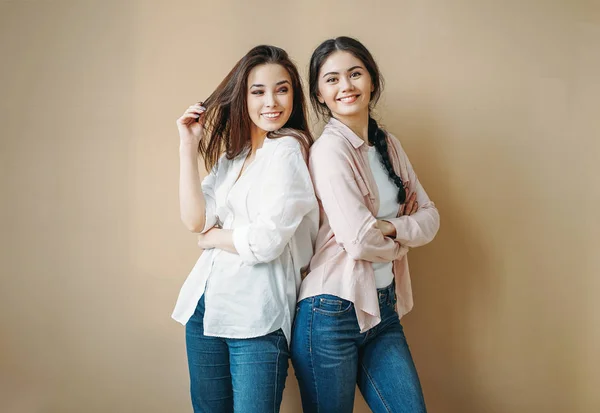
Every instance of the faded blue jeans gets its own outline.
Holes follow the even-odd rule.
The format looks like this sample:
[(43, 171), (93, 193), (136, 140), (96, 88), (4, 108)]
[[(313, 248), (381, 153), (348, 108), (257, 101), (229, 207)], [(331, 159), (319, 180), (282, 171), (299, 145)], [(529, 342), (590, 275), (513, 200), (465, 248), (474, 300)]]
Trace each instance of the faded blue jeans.
[(287, 374), (289, 354), (287, 341), (282, 331), (278, 330), (265, 336), (247, 339), (233, 339), (204, 336), (203, 319), (205, 309), (204, 296), (202, 296), (193, 315), (186, 325), (186, 343), (190, 380), (190, 386), (193, 409), (195, 413), (279, 413)]
[(356, 383), (370, 408), (374, 413), (425, 413), (426, 409), (419, 378), (398, 316), (395, 310), (396, 297), (393, 284), (378, 290), (379, 304), (382, 319), (381, 323), (364, 333), (360, 333), (354, 306), (351, 302), (332, 295), (321, 295), (307, 298), (298, 303), (292, 339), (291, 357), (300, 388), (304, 413), (351, 413), (353, 409)]

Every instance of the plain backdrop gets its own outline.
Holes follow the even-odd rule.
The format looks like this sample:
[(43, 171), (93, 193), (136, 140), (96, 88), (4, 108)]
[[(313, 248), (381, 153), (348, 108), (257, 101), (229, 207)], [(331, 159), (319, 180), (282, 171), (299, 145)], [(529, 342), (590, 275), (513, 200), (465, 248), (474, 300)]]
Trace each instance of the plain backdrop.
[[(309, 55), (322, 40), (341, 35), (357, 37), (373, 52), (387, 81), (377, 113), (381, 123), (401, 140), (422, 182), (441, 214), (441, 230), (433, 243), (409, 253), (416, 307), (403, 321), (431, 413), (595, 413), (600, 411), (600, 304), (599, 206), (600, 202), (600, 1), (469, 0), (275, 1), (5, 1), (0, 6), (0, 411), (10, 413), (157, 413), (190, 411), (183, 327), (169, 318), (180, 287), (199, 254), (195, 239), (180, 223), (178, 207), (178, 139), (175, 121), (189, 105), (207, 96), (245, 52), (257, 44), (267, 43), (286, 48), (306, 77)], [(301, 413), (297, 383), (290, 367), (282, 413)], [(369, 411), (358, 395), (355, 413)]]

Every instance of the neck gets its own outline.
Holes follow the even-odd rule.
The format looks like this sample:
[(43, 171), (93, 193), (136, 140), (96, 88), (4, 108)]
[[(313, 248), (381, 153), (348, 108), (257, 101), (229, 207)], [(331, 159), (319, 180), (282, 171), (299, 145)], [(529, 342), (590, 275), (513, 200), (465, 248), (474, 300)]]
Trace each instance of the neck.
[(267, 132), (257, 128), (256, 128), (252, 130), (250, 140), (251, 147), (250, 151), (252, 156), (256, 153), (256, 151), (262, 147), (267, 134)]
[(367, 144), (369, 143), (368, 136), (368, 126), (369, 114), (368, 110), (352, 116), (333, 116), (338, 120), (345, 124), (348, 127)]

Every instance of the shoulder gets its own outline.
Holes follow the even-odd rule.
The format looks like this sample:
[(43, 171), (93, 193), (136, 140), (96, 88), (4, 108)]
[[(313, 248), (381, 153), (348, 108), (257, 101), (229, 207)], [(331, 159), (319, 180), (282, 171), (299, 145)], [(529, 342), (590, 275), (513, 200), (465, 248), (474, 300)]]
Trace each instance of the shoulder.
[(397, 148), (402, 148), (401, 142), (400, 141), (395, 135), (390, 132), (386, 130), (385, 132), (387, 136), (389, 142)]
[(396, 136), (391, 133), (387, 131), (386, 131), (388, 143), (388, 145), (392, 146), (400, 158), (407, 156), (400, 141)]
[(336, 134), (324, 133), (315, 143), (311, 148), (309, 158), (309, 169), (316, 177), (325, 178), (329, 178), (333, 176), (348, 176), (353, 175), (353, 170), (356, 164), (357, 153), (358, 149), (354, 148), (344, 137)]
[(324, 131), (323, 133), (312, 146), (310, 150), (310, 158), (316, 157), (331, 156), (335, 154), (342, 154), (349, 155), (355, 150), (344, 137), (339, 134), (328, 131)]
[(218, 173), (227, 169), (232, 161), (227, 158), (226, 153), (222, 153), (219, 157), (217, 161), (213, 166), (210, 172), (210, 174), (216, 175)]
[(306, 168), (306, 161), (302, 146), (298, 139), (292, 136), (283, 136), (279, 137), (266, 139), (261, 150), (265, 150), (261, 156), (273, 167), (282, 168), (293, 170), (300, 168)]
[(265, 148), (272, 153), (281, 153), (279, 154), (290, 153), (290, 154), (297, 153), (302, 154), (302, 145), (296, 137), (290, 136), (280, 136), (282, 137), (271, 138), (267, 138), (263, 144), (263, 148)]
[(272, 138), (268, 139), (269, 145), (272, 145), (274, 149), (283, 150), (301, 150), (301, 145), (297, 138), (290, 136), (281, 136), (283, 137)]

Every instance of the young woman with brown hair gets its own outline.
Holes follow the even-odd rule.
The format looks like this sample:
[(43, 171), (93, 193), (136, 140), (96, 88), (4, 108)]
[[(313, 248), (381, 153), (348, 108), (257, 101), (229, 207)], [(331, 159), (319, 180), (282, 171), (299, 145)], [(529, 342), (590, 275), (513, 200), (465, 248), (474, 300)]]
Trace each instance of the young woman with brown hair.
[[(186, 326), (186, 341), (194, 412), (242, 412), (255, 413), (278, 412), (287, 374), (289, 355), (288, 346), (302, 270), (309, 263), (318, 226), (318, 208), (306, 162), (307, 151), (313, 141), (307, 126), (305, 102), (298, 71), (284, 50), (271, 46), (257, 46), (243, 57), (206, 101), (190, 106), (177, 121), (180, 138), (180, 203), (182, 220), (190, 231), (199, 232), (198, 243), (204, 250), (182, 288), (172, 317)], [(198, 152), (210, 174), (200, 182), (198, 166)]]

